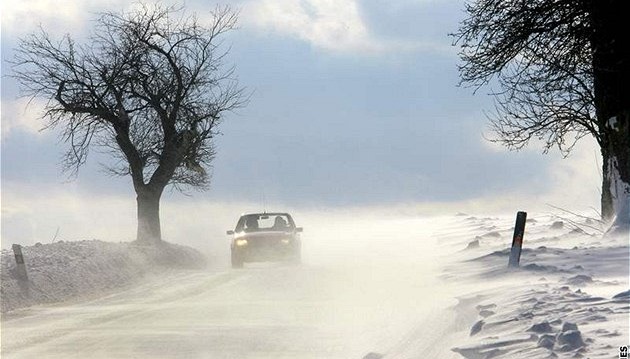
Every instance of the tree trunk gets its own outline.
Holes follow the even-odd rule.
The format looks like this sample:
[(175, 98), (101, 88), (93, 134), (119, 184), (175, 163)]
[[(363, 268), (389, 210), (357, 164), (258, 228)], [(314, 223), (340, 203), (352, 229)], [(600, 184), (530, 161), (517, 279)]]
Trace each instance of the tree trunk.
[(602, 158), (602, 176), (601, 199), (601, 219), (608, 223), (614, 219), (615, 215), (613, 203), (613, 199), (611, 191), (611, 176), (612, 172), (609, 170), (610, 164), (610, 156), (608, 153), (608, 149), (604, 148), (601, 148)]
[(611, 197), (612, 207), (614, 215), (610, 230), (613, 233), (625, 233), (630, 232), (630, 111), (626, 111), (610, 119), (609, 124), (609, 146), (611, 155), (609, 160), (608, 171), (609, 185)]
[(621, 0), (587, 0), (592, 30), (591, 37), (591, 44), (593, 72), (594, 98), (603, 162), (602, 215), (607, 220), (605, 214), (612, 212), (613, 223), (611, 228), (619, 227), (626, 231), (630, 226), (630, 212), (629, 208), (630, 196), (630, 61), (629, 40), (625, 30), (626, 19), (625, 2)]
[(159, 204), (161, 196), (161, 191), (140, 190), (137, 194), (137, 215), (138, 219), (137, 236), (137, 241), (148, 244), (155, 244), (161, 241), (161, 230), (159, 212)]

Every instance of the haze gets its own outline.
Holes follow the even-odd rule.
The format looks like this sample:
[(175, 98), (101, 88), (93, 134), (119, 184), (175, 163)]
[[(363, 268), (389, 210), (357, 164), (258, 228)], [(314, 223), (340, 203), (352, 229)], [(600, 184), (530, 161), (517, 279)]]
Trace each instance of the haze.
[[(558, 207), (594, 217), (599, 206), (599, 152), (591, 139), (583, 139), (567, 159), (552, 151), (544, 156), (538, 142), (520, 152), (510, 152), (488, 141), (486, 110), (493, 108), (487, 89), (458, 88), (457, 51), (448, 35), (460, 22), (465, 1), (427, 0), (241, 0), (224, 2), (240, 10), (240, 29), (229, 36), (229, 62), (251, 95), (246, 107), (223, 118), (210, 188), (204, 192), (166, 192), (160, 207), (163, 240), (195, 248), (208, 257), (208, 270), (146, 269), (147, 275), (109, 291), (94, 273), (81, 273), (69, 264), (76, 260), (89, 267), (91, 258), (81, 254), (78, 240), (98, 239), (109, 242), (131, 242), (136, 234), (136, 201), (130, 178), (109, 177), (99, 167), (112, 159), (94, 150), (76, 178), (61, 173), (59, 162), (65, 145), (37, 119), (43, 104), (20, 97), (8, 63), (19, 38), (41, 25), (56, 37), (68, 32), (79, 41), (89, 31), (93, 12), (130, 8), (130, 2), (121, 0), (60, 1), (36, 0), (2, 4), (1, 181), (1, 249), (16, 243), (42, 250), (37, 259), (49, 266), (33, 275), (53, 279), (47, 270), (65, 271), (80, 284), (84, 274), (94, 290), (80, 300), (35, 306), (2, 315), (2, 356), (14, 358), (144, 358), (167, 357), (206, 358), (461, 358), (482, 358), (492, 349), (509, 356), (525, 352), (534, 358), (546, 351), (527, 327), (547, 319), (559, 330), (568, 320), (579, 324), (594, 357), (618, 347), (619, 333), (628, 328), (627, 304), (610, 298), (627, 298), (628, 272), (627, 239), (594, 242), (590, 230), (599, 230), (591, 219), (573, 214), (562, 224), (551, 212)], [(230, 269), (230, 236), (226, 236), (243, 212), (290, 212), (302, 232), (302, 263), (245, 263), (245, 268)], [(534, 266), (516, 273), (504, 273), (515, 211), (528, 211), (525, 263)], [(194, 0), (183, 3), (204, 20), (212, 3)], [(46, 243), (63, 241), (77, 250), (59, 254)], [(113, 264), (108, 268), (123, 281), (133, 276)], [(7, 259), (10, 251), (3, 251), (3, 279), (12, 276)], [(566, 284), (570, 275), (586, 282)], [(52, 279), (39, 284), (44, 294)], [(589, 302), (603, 313), (590, 313)], [(559, 305), (577, 307), (572, 313)], [(22, 295), (14, 284), (12, 295)]]
[[(230, 2), (240, 10), (240, 29), (230, 37), (231, 52), (229, 61), (234, 64), (241, 83), (252, 92), (249, 106), (227, 117), (221, 127), (210, 190), (187, 197), (176, 193), (167, 194), (162, 201), (166, 239), (186, 243), (181, 231), (200, 231), (218, 238), (242, 211), (262, 209), (264, 201), (270, 209), (314, 210), (336, 208), (383, 208), (421, 205), (432, 213), (453, 213), (474, 208), (513, 212), (516, 198), (521, 208), (546, 209), (545, 202), (580, 209), (597, 208), (599, 179), (596, 148), (586, 141), (565, 161), (556, 152), (544, 156), (535, 143), (527, 150), (519, 153), (507, 151), (484, 140), (486, 121), (483, 111), (492, 107), (484, 89), (473, 96), (472, 89), (458, 87), (457, 55), (447, 34), (457, 28), (463, 2), (437, 1), (352, 1), (341, 3), (314, 0), (305, 2), (267, 0)], [(63, 146), (52, 131), (37, 132), (43, 125), (37, 119), (39, 104), (20, 99), (7, 62), (19, 36), (36, 29), (39, 23), (56, 36), (68, 31), (79, 39), (89, 28), (89, 12), (128, 7), (125, 1), (56, 2), (41, 1), (2, 5), (2, 242), (31, 244), (51, 238), (60, 227), (60, 238), (132, 239), (135, 204), (129, 178), (111, 178), (100, 171), (99, 163), (109, 159), (94, 152), (77, 178), (68, 179), (58, 168)], [(219, 221), (216, 213), (209, 213), (203, 223), (178, 216), (181, 208), (225, 208), (232, 210)], [(192, 0), (185, 5), (203, 15), (206, 3)], [(352, 29), (341, 37), (335, 36), (340, 28)]]

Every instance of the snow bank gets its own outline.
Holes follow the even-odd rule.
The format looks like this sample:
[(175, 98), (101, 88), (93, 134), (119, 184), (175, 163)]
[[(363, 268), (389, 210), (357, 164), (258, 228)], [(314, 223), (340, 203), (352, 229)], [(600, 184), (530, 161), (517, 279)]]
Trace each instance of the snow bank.
[(604, 229), (585, 217), (575, 216), (559, 221), (556, 216), (546, 215), (528, 220), (525, 232), (520, 268), (508, 270), (507, 266), (513, 229), (514, 218), (461, 218), (458, 225), (467, 229), (467, 235), (461, 235), (452, 242), (454, 247), (459, 247), (456, 260), (446, 270), (444, 277), (461, 285), (460, 303), (455, 309), (461, 314), (460, 321), (468, 324), (467, 339), (453, 345), (452, 350), (465, 358), (605, 358), (616, 357), (619, 347), (627, 345), (630, 338), (629, 243), (627, 235), (618, 237), (602, 236)]
[(609, 235), (628, 235), (630, 232), (630, 184), (623, 181), (618, 168), (619, 164), (616, 158), (612, 157), (608, 165), (611, 171), (610, 178), (610, 189), (612, 196), (614, 217), (610, 227), (607, 233)]
[(88, 241), (64, 242), (23, 247), (23, 252), (29, 280), (27, 285), (17, 279), (16, 266), (12, 251), (6, 250), (1, 251), (0, 292), (1, 312), (5, 313), (12, 310), (38, 304), (58, 302), (71, 299), (92, 298), (106, 293), (115, 289), (133, 284), (151, 273), (159, 273), (168, 268), (200, 268), (205, 266), (205, 258), (199, 252), (192, 248), (165, 242), (157, 246), (139, 246), (132, 243), (117, 243), (92, 240)]

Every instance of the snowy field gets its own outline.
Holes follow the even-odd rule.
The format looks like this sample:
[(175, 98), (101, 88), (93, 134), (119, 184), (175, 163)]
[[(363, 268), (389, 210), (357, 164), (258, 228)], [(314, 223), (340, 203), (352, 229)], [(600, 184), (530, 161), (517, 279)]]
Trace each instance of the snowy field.
[(462, 217), (462, 221), (468, 223), (466, 232), (478, 234), (476, 238), (465, 251), (458, 255), (458, 261), (447, 269), (443, 278), (464, 284), (479, 283), (479, 288), (460, 296), (457, 310), (464, 313), (472, 320), (468, 339), (454, 345), (454, 350), (467, 358), (619, 358), (619, 346), (626, 346), (630, 342), (629, 313), (630, 302), (628, 236), (602, 239), (598, 224), (591, 220), (574, 216), (561, 220), (553, 216), (534, 217), (527, 222), (520, 270), (506, 270), (510, 250), (505, 245), (510, 242), (513, 231), (513, 219)]
[[(42, 287), (42, 291), (70, 290), (67, 283), (93, 282), (85, 290), (95, 295), (54, 304), (42, 304), (5, 312), (2, 319), (2, 358), (448, 358), (618, 358), (619, 347), (629, 343), (629, 272), (628, 238), (600, 238), (598, 223), (577, 216), (557, 217), (530, 213), (526, 228), (520, 270), (506, 269), (514, 222), (514, 216), (482, 217), (462, 214), (455, 216), (418, 218), (348, 216), (335, 219), (313, 217), (304, 219), (303, 253), (304, 263), (300, 266), (277, 263), (247, 264), (243, 270), (233, 270), (215, 262), (206, 270), (173, 270), (137, 275), (135, 265), (126, 265), (118, 250), (122, 244), (101, 243), (88, 255), (77, 249), (86, 242), (66, 242), (56, 247), (54, 256), (37, 257), (35, 246), (24, 249), (31, 276), (49, 279), (56, 286)], [(4, 286), (13, 264), (3, 253), (3, 306), (9, 292), (20, 288)], [(87, 270), (68, 267), (80, 256), (104, 259)], [(71, 276), (63, 281), (53, 278), (60, 268)], [(31, 304), (25, 299), (11, 308)], [(105, 263), (118, 258), (115, 265)], [(125, 281), (130, 276), (139, 280)]]
[(147, 276), (158, 275), (166, 270), (176, 268), (204, 268), (207, 262), (202, 254), (192, 248), (166, 243), (157, 247), (138, 246), (131, 243), (114, 243), (95, 240), (88, 241), (61, 242), (23, 247), (22, 251), (28, 271), (28, 286), (19, 281), (13, 252), (9, 250), (1, 250), (0, 293), (2, 298), (1, 307), (2, 313), (37, 304), (54, 303), (66, 300), (77, 300), (97, 297), (125, 287), (136, 285)]

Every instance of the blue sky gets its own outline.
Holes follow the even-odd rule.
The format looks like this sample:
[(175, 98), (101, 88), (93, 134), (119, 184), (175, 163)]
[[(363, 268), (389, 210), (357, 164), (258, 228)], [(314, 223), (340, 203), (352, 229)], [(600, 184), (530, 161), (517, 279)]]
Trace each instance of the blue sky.
[[(259, 203), (262, 197), (278, 207), (308, 207), (327, 208), (373, 206), (394, 206), (398, 204), (496, 202), (501, 197), (506, 210), (515, 197), (537, 204), (575, 198), (576, 207), (596, 205), (598, 179), (594, 146), (588, 142), (566, 161), (557, 154), (542, 156), (540, 145), (521, 152), (510, 152), (482, 139), (488, 125), (484, 113), (493, 107), (486, 88), (474, 95), (472, 89), (458, 87), (457, 50), (447, 33), (455, 31), (462, 16), (463, 1), (436, 0), (346, 0), (248, 0), (227, 2), (240, 11), (240, 29), (228, 37), (232, 49), (228, 60), (234, 64), (241, 84), (252, 93), (248, 106), (224, 118), (209, 192), (190, 192), (193, 198), (174, 193), (166, 194), (163, 205), (192, 203)], [(62, 1), (26, 0), (17, 5), (2, 4), (2, 173), (3, 243), (28, 227), (35, 234), (40, 222), (47, 228), (68, 218), (77, 218), (77, 212), (94, 211), (100, 200), (115, 204), (119, 198), (125, 211), (133, 211), (133, 193), (129, 178), (111, 178), (100, 172), (98, 163), (108, 160), (95, 152), (77, 178), (70, 181), (58, 168), (64, 147), (53, 132), (38, 132), (37, 103), (26, 108), (26, 100), (19, 98), (7, 64), (18, 37), (35, 29), (39, 22), (55, 36), (71, 31), (79, 40), (89, 29), (92, 11), (129, 8), (130, 2), (119, 0)], [(60, 215), (33, 212), (28, 203), (36, 198), (58, 197), (76, 204), (54, 200)], [(185, 6), (204, 17), (210, 2), (190, 1)], [(79, 198), (95, 198), (87, 205)]]

